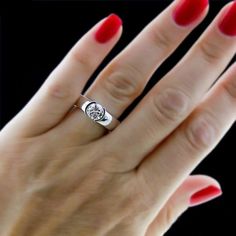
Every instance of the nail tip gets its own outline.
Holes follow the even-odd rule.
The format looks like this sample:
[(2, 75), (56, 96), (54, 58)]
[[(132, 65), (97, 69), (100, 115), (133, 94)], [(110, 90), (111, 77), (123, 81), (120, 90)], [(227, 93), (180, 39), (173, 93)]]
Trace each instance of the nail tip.
[(203, 189), (197, 192), (191, 196), (190, 201), (190, 207), (192, 207), (200, 205), (206, 203), (215, 199), (221, 196), (223, 193), (220, 187), (221, 186), (210, 186), (208, 187)]
[(108, 18), (117, 24), (117, 25), (122, 26), (123, 25), (123, 21), (120, 16), (115, 13), (111, 13), (107, 18)]
[(236, 36), (236, 1), (233, 1), (230, 5), (228, 11), (227, 11), (222, 19), (219, 24), (218, 27), (222, 34), (233, 37)]
[(122, 22), (121, 18), (117, 15), (113, 13), (107, 17), (98, 30), (95, 35), (95, 38), (98, 43), (102, 43), (100, 44), (106, 43), (116, 35), (120, 28), (123, 22)]
[(207, 0), (194, 0), (196, 1), (183, 0), (176, 8), (173, 13), (173, 18), (176, 23), (180, 26), (186, 26), (190, 25), (199, 19), (203, 13), (209, 5), (209, 1)]

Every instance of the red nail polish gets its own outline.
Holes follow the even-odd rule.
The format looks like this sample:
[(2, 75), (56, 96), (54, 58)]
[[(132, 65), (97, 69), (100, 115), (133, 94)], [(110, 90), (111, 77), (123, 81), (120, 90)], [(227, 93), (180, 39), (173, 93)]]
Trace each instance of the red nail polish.
[(186, 26), (192, 23), (200, 17), (205, 9), (206, 9), (209, 3), (208, 0), (180, 0), (180, 2), (177, 6), (173, 13), (173, 17), (175, 21), (178, 25), (185, 26)]
[(105, 43), (109, 41), (110, 39), (114, 37), (120, 28), (122, 24), (122, 21), (119, 16), (118, 16), (114, 14), (110, 14), (112, 15), (108, 16), (99, 28), (96, 33), (95, 36), (96, 41), (100, 43)]
[(190, 199), (190, 206), (196, 206), (204, 203), (214, 199), (222, 195), (222, 190), (218, 187), (214, 186), (210, 186), (206, 188), (201, 190), (198, 192), (192, 195)]
[(236, 1), (234, 1), (234, 2), (226, 14), (223, 18), (219, 25), (219, 28), (221, 31), (223, 33), (230, 36), (236, 36)]

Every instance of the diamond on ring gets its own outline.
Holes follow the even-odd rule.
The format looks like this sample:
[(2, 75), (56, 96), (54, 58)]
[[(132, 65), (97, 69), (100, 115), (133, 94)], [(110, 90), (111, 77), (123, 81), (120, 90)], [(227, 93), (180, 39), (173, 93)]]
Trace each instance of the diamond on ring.
[(95, 122), (103, 126), (110, 131), (114, 129), (120, 124), (119, 120), (114, 117), (101, 105), (95, 101), (91, 100), (85, 96), (81, 95), (80, 96), (78, 100), (74, 106), (74, 108), (80, 108), (86, 115), (89, 118)]
[(102, 120), (105, 114), (105, 109), (99, 104), (95, 102), (90, 102), (85, 109), (85, 113), (93, 120), (96, 121)]

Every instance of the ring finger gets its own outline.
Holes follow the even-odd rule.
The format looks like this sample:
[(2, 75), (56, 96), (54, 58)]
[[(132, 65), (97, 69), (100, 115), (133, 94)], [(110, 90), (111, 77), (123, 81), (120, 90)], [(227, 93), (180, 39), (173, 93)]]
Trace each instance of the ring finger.
[[(104, 106), (114, 117), (119, 117), (128, 106), (140, 95), (148, 81), (157, 68), (176, 48), (183, 40), (200, 22), (206, 14), (208, 7), (208, 0), (203, 0), (185, 1), (185, 2), (178, 0), (172, 4), (146, 27), (129, 46), (110, 63), (99, 76), (94, 83), (85, 94), (89, 98), (96, 101)], [(105, 129), (88, 118), (81, 112), (73, 112), (58, 129), (68, 132), (71, 137), (73, 136), (77, 143), (81, 141), (81, 132), (83, 135), (83, 142), (87, 142), (99, 137), (104, 133)], [(189, 14), (189, 8), (195, 9)]]

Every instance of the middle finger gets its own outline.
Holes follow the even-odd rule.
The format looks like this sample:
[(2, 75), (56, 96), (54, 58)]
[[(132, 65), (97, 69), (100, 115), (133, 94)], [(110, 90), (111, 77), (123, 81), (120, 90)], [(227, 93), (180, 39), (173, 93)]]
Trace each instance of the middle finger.
[[(122, 158), (125, 156), (127, 161), (121, 160), (118, 161), (122, 167), (120, 168), (130, 169), (134, 168), (142, 161), (143, 157), (150, 153), (150, 152), (178, 127), (178, 126), (193, 110), (216, 79), (226, 67), (230, 60), (235, 55), (236, 47), (236, 26), (235, 22), (236, 10), (236, 3), (235, 1), (224, 7), (212, 24), (201, 37), (187, 54), (173, 70), (169, 72), (161, 82), (157, 84), (120, 126), (107, 136), (112, 147), (123, 147), (124, 153), (120, 153), (119, 157)], [(127, 149), (132, 151), (127, 153)]]

